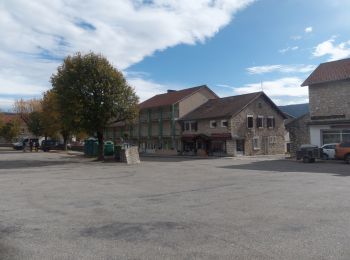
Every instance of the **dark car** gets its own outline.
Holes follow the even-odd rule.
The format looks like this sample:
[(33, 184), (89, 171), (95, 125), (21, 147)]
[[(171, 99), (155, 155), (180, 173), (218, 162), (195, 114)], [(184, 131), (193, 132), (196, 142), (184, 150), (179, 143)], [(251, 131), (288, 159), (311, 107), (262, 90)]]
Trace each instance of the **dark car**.
[(59, 147), (59, 142), (55, 140), (43, 140), (41, 144), (41, 149), (45, 152), (52, 150), (54, 150), (59, 149), (60, 145)]

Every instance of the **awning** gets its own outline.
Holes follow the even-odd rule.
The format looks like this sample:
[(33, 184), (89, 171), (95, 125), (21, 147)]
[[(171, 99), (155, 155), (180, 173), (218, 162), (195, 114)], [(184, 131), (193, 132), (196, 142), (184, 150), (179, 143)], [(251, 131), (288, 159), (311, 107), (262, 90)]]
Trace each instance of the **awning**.
[(232, 138), (231, 133), (212, 133), (211, 135), (211, 139), (216, 140), (231, 140)]

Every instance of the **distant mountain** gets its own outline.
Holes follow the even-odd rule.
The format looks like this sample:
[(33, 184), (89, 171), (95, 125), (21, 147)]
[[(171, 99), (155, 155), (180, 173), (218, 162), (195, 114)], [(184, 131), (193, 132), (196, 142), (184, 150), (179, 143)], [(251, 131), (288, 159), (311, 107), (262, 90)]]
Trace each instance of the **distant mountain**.
[(284, 112), (296, 118), (301, 116), (309, 112), (309, 104), (307, 103), (303, 103), (305, 104), (297, 104), (293, 105), (279, 106), (280, 109)]

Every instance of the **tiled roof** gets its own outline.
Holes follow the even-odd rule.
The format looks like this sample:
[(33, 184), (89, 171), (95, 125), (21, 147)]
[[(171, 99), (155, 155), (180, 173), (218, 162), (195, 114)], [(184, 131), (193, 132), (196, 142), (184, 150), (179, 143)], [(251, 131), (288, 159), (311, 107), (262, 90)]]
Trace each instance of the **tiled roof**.
[(323, 63), (319, 65), (303, 83), (302, 86), (307, 86), (315, 84), (335, 81), (342, 80), (350, 80), (350, 58), (346, 59)]
[(145, 101), (140, 104), (140, 109), (144, 109), (148, 108), (164, 106), (175, 104), (180, 101), (186, 97), (191, 95), (196, 92), (202, 88), (207, 88), (210, 90), (205, 84), (201, 86), (175, 91), (173, 91), (166, 93), (157, 95)]
[(224, 98), (212, 99), (208, 101), (193, 111), (185, 115), (181, 120), (205, 119), (216, 118), (227, 118), (236, 115), (257, 98), (263, 95), (272, 106), (280, 113), (283, 118), (287, 118), (284, 114), (269, 98), (264, 92), (255, 92), (253, 93), (245, 94), (241, 95), (226, 97)]
[(254, 93), (234, 96), (216, 99), (212, 99), (208, 101), (193, 111), (184, 116), (182, 119), (187, 120), (195, 119), (218, 118), (222, 117), (223, 118), (232, 116), (240, 111), (248, 104), (264, 92), (256, 92)]

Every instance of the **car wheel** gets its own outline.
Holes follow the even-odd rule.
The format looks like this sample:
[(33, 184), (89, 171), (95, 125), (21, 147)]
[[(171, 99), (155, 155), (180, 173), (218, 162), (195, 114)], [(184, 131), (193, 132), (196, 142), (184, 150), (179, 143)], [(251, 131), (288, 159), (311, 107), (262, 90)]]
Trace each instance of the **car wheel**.
[(347, 156), (346, 154), (345, 161), (348, 165), (349, 163), (350, 165), (350, 154), (348, 154)]
[(322, 156), (323, 161), (324, 160), (328, 160), (329, 158), (329, 156), (327, 154), (323, 153)]
[(310, 158), (305, 156), (304, 158), (303, 156), (303, 163), (310, 163)]

